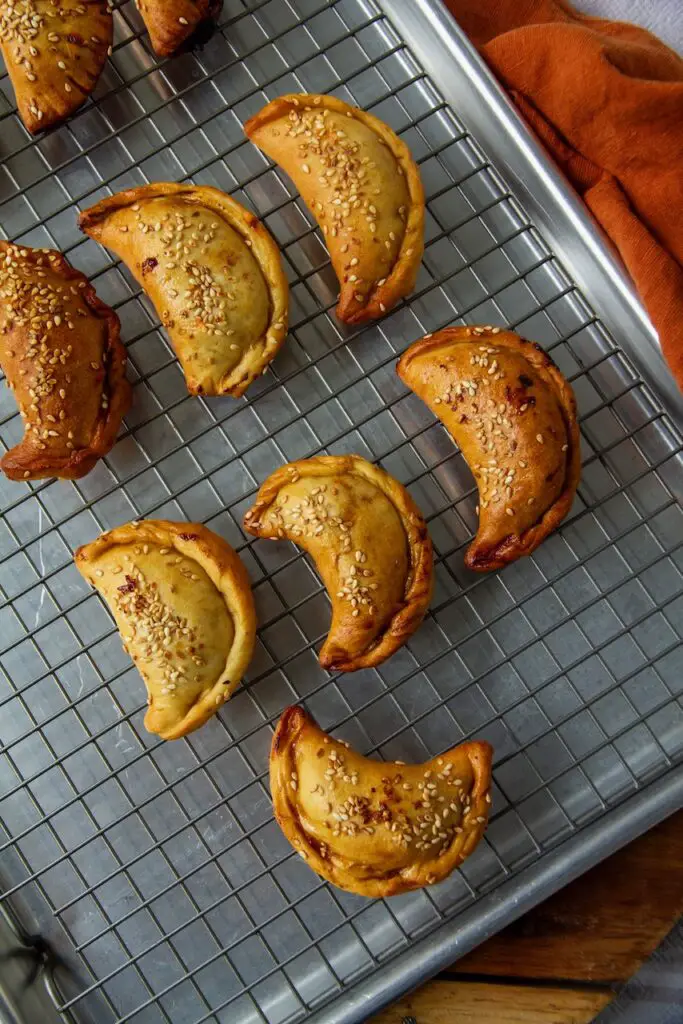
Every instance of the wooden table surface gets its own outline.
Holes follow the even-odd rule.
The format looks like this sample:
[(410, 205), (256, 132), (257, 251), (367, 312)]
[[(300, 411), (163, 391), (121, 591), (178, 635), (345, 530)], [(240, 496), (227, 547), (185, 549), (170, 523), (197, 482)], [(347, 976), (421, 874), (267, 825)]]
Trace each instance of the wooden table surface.
[(374, 1018), (372, 1024), (401, 1024), (403, 1017), (412, 1017), (421, 1024), (588, 1024), (613, 997), (618, 987), (632, 975), (683, 914), (683, 810), (565, 888), (408, 997)]

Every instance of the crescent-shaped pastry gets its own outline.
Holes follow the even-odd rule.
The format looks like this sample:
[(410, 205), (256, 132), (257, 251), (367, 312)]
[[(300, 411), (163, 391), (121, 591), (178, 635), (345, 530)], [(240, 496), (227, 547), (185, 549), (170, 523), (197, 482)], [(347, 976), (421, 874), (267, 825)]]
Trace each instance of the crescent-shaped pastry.
[(247, 136), (288, 174), (321, 227), (340, 286), (337, 315), (343, 322), (358, 323), (383, 316), (398, 300), (413, 290), (424, 249), (424, 194), (419, 171), (405, 143), (381, 120), (330, 95), (283, 95), (267, 105), (244, 125)]
[(273, 359), (287, 335), (288, 289), (276, 244), (261, 222), (226, 194), (212, 187), (154, 184), (122, 192), (104, 200), (82, 213), (78, 223), (84, 232), (113, 251), (125, 262), (154, 304), (179, 359), (191, 394), (240, 396)]
[(126, 353), (119, 337), (119, 320), (115, 313), (99, 299), (85, 276), (71, 267), (61, 253), (45, 249), (32, 249), (0, 241), (0, 362), (19, 407), (26, 431), (21, 442), (3, 456), (0, 466), (9, 479), (21, 480), (55, 477), (74, 479), (84, 476), (114, 445), (122, 417), (129, 408), (131, 391), (125, 376)]
[(114, 529), (76, 551), (75, 560), (78, 570), (104, 597), (115, 619), (126, 650), (136, 663), (147, 689), (149, 707), (145, 717), (145, 729), (168, 740), (179, 738), (203, 725), (234, 692), (251, 659), (255, 641), (256, 616), (248, 575), (237, 554), (224, 540), (202, 525), (143, 519)]
[(106, 61), (113, 37), (113, 20), (108, 0), (7, 0), (0, 5), (0, 46), (15, 93), (19, 113), (28, 131), (35, 134), (65, 119), (79, 107), (92, 92)]
[(412, 345), (401, 357), (397, 369), (399, 376), (440, 418), (460, 448), (474, 476), (479, 490), (479, 523), (477, 533), (464, 558), (469, 568), (482, 571), (497, 569), (533, 551), (555, 529), (570, 510), (580, 476), (580, 440), (575, 399), (572, 388), (543, 349), (512, 332), (488, 327), (452, 327), (424, 337)]
[(169, 56), (178, 50), (206, 23), (215, 20), (220, 12), (223, 0), (136, 0), (137, 6), (148, 30), (153, 48), (156, 54), (161, 57)]
[(365, 757), (324, 733), (302, 708), (294, 706), (283, 712), (273, 738), (270, 761), (270, 785), (276, 819), (290, 843), (317, 873), (339, 887), (364, 896), (387, 897), (441, 881), (471, 854), (484, 833), (489, 814), (492, 750), (487, 742), (469, 742), (452, 748), (439, 757), (420, 765), (376, 761)]
[(262, 484), (253, 507), (245, 513), (244, 529), (257, 536), (271, 539), (288, 538), (301, 546), (313, 557), (333, 604), (330, 632), (318, 656), (322, 667), (347, 672), (378, 665), (396, 651), (416, 631), (429, 605), (433, 583), (433, 558), (430, 538), (422, 515), (405, 488), (390, 475), (357, 455), (321, 456), (287, 464), (276, 471)]

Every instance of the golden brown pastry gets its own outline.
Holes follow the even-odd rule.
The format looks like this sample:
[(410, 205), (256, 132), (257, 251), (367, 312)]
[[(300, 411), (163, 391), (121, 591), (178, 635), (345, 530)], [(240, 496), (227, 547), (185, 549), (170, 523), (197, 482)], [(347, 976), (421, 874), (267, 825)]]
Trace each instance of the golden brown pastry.
[(533, 551), (559, 524), (570, 509), (580, 477), (580, 438), (573, 390), (548, 355), (539, 346), (498, 327), (451, 327), (417, 341), (402, 355), (397, 368), (400, 377), (442, 421), (462, 451), (479, 487), (479, 529), (464, 558), (469, 568), (482, 571), (497, 569)]
[(256, 618), (248, 574), (236, 553), (224, 540), (202, 525), (143, 519), (114, 529), (76, 551), (75, 561), (80, 573), (105, 597), (122, 636), (124, 648), (131, 655), (146, 684), (149, 707), (144, 720), (147, 730), (169, 740), (179, 738), (203, 725), (235, 691), (251, 659), (255, 641)]
[(74, 479), (83, 476), (113, 447), (122, 417), (130, 406), (130, 387), (125, 377), (126, 352), (119, 339), (119, 320), (115, 313), (98, 299), (87, 278), (69, 265), (61, 253), (45, 249), (32, 249), (0, 241), (0, 361), (24, 421), (25, 434), (20, 443), (3, 456), (0, 466), (9, 479), (21, 480), (55, 477)]
[(407, 147), (383, 121), (332, 96), (302, 94), (282, 96), (271, 102), (245, 124), (245, 134), (288, 173), (321, 227), (341, 289), (336, 315), (344, 322), (357, 323), (380, 317), (413, 289), (422, 257), (424, 242), (424, 194), (418, 169)]
[(126, 264), (152, 300), (173, 344), (192, 394), (240, 396), (273, 359), (287, 335), (288, 289), (276, 243), (258, 219), (221, 191), (210, 187), (155, 184), (126, 191), (106, 199), (80, 214), (79, 225), (83, 231), (115, 252)]
[(487, 742), (470, 742), (452, 748), (439, 757), (420, 765), (376, 761), (362, 756), (324, 733), (301, 707), (289, 707), (282, 715), (273, 738), (270, 762), (270, 785), (276, 819), (289, 841), (315, 872), (339, 887), (364, 896), (386, 897), (441, 881), (470, 855), (483, 835), (489, 815), (492, 749)]
[(136, 0), (137, 6), (146, 25), (154, 51), (160, 57), (169, 56), (182, 47), (198, 30), (203, 24), (216, 19), (222, 7), (222, 0)]
[(301, 546), (313, 557), (333, 604), (330, 631), (318, 657), (322, 667), (342, 671), (351, 671), (377, 665), (394, 653), (417, 629), (429, 605), (433, 583), (433, 559), (431, 543), (423, 516), (404, 487), (387, 473), (358, 456), (321, 456), (287, 464), (272, 474), (260, 487), (254, 506), (245, 513), (244, 528), (256, 536), (273, 539), (288, 538)]
[(19, 113), (28, 131), (34, 133), (44, 130), (72, 114), (91, 94), (106, 61), (113, 36), (113, 20), (109, 4), (104, 0), (4, 0), (0, 5), (0, 46), (15, 93)]

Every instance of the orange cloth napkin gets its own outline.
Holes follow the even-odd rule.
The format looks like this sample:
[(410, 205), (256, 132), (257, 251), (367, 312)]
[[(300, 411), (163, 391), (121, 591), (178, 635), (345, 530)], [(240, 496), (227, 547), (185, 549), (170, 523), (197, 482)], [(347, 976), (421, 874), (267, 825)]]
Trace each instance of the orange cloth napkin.
[(448, 7), (510, 93), (517, 106), (578, 191), (621, 254), (655, 326), (671, 370), (683, 391), (683, 60), (649, 32), (633, 25), (586, 16), (574, 11), (565, 0), (445, 0)]

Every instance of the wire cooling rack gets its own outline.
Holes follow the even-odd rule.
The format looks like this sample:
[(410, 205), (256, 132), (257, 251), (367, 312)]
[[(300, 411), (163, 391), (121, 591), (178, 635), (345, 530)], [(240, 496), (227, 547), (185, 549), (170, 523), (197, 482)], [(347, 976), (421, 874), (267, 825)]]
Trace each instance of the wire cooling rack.
[[(114, 50), (91, 103), (59, 130), (30, 141), (15, 115), (7, 75), (0, 78), (0, 229), (7, 238), (61, 248), (121, 316), (135, 399), (116, 448), (85, 479), (77, 482), (0, 483), (1, 872), (6, 898), (29, 930), (39, 931), (64, 961), (54, 993), (60, 1009), (77, 1021), (285, 1024), (348, 994), (355, 984), (529, 866), (547, 862), (561, 846), (683, 760), (683, 541), (681, 437), (508, 190), (499, 175), (372, 0), (226, 0), (219, 30), (203, 50), (156, 64), (132, 1), (116, 8)], [(273, 725), (285, 705), (303, 700), (321, 724), (368, 754), (420, 761), (473, 734), (491, 741), (496, 749), (493, 814), (486, 838), (461, 871), (432, 888), (374, 903), (324, 885), (290, 849), (273, 820), (267, 786), (267, 754)], [(507, 324), (545, 346), (574, 385), (581, 413), (584, 473), (572, 516), (534, 555), (495, 574), (477, 577), (465, 571), (462, 554), (474, 531), (476, 496), (468, 470), (449, 437), (394, 374), (396, 358), (416, 337), (456, 321)], [(221, 187), (260, 215), (280, 244), (291, 287), (291, 331), (283, 352), (243, 400), (191, 398), (152, 309), (123, 265), (76, 230), (76, 212), (109, 193), (152, 180), (188, 180)], [(251, 573), (261, 627), (249, 679), (211, 723), (181, 742), (163, 743), (143, 730), (144, 691), (100, 598), (91, 592), (72, 565), (72, 549), (114, 525), (145, 515), (202, 520), (237, 548)], [(314, 654), (330, 621), (326, 594), (306, 559), (291, 544), (247, 540), (239, 524), (262, 479), (284, 461), (323, 452), (359, 452), (405, 482), (428, 519), (435, 546), (437, 583), (431, 613), (407, 646), (381, 667), (341, 677), (321, 671)], [(329, 91), (371, 110), (402, 134), (420, 165), (428, 200), (426, 254), (411, 300), (377, 324), (349, 331), (333, 317), (337, 284), (318, 233), (291, 185), (243, 136), (242, 122), (283, 91)], [(4, 383), (0, 392), (0, 442), (9, 448), (22, 434), (13, 401)]]

